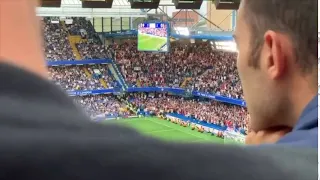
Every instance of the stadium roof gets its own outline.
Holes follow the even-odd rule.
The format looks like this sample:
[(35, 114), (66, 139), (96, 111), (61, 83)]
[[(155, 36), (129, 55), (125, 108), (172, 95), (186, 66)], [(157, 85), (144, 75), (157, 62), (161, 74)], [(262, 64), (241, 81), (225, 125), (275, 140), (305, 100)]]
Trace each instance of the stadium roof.
[[(71, 17), (147, 17), (147, 11), (142, 9), (131, 9), (130, 3), (126, 0), (113, 0), (112, 8), (105, 9), (101, 8), (97, 9), (89, 8), (82, 8), (82, 2), (79, 0), (62, 0), (61, 2), (61, 6), (60, 8), (56, 8), (38, 7), (37, 10), (37, 15), (40, 16), (48, 16)], [(171, 0), (161, 0), (159, 6), (173, 6), (173, 4)]]

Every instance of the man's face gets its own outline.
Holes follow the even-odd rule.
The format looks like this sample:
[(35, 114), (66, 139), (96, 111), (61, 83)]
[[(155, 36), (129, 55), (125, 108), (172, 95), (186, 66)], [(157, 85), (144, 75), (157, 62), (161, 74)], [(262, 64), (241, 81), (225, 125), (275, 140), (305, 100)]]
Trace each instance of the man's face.
[[(280, 107), (285, 105), (283, 99), (278, 91), (279, 87), (276, 87), (274, 80), (270, 78), (269, 65), (268, 66), (271, 50), (267, 46), (264, 41), (261, 50), (260, 55), (257, 59), (253, 59), (252, 52), (259, 49), (252, 49), (251, 39), (256, 37), (252, 33), (247, 22), (244, 15), (244, 8), (241, 4), (238, 12), (237, 25), (234, 34), (237, 45), (238, 51), (237, 66), (244, 93), (244, 97), (251, 117), (250, 126), (254, 131), (258, 131), (275, 126), (280, 126), (282, 122), (286, 122), (281, 120), (281, 111), (286, 107)], [(258, 68), (253, 67), (248, 63), (252, 61), (258, 61)]]

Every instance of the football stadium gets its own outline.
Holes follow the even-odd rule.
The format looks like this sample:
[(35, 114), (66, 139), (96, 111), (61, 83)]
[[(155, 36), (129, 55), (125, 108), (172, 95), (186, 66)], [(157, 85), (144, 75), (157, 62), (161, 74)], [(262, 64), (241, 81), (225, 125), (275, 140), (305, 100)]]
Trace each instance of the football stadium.
[[(104, 125), (109, 123), (113, 123), (135, 129), (144, 135), (167, 141), (197, 143), (230, 143), (243, 144), (248, 128), (249, 117), (244, 100), (236, 65), (237, 54), (232, 35), (236, 19), (235, 5), (223, 10), (219, 10), (218, 4), (206, 1), (200, 10), (201, 4), (189, 4), (183, 11), (169, 5), (167, 9), (152, 9), (146, 13), (130, 7), (137, 5), (133, 2), (113, 1), (120, 9), (112, 8), (100, 15), (94, 13), (102, 7), (94, 1), (62, 0), (58, 7), (75, 7), (69, 13), (62, 11), (54, 16), (54, 5), (43, 1), (42, 7), (38, 8), (37, 12), (41, 19), (43, 29), (44, 51), (48, 64), (50, 79), (58, 86), (65, 90), (92, 120)], [(229, 15), (220, 17), (225, 20), (217, 24), (220, 19), (213, 15), (206, 17), (202, 15), (212, 11), (227, 11)], [(90, 17), (78, 5), (92, 7), (92, 13)], [(172, 2), (161, 1), (160, 4), (172, 4)], [(121, 14), (129, 11), (130, 17)], [(108, 8), (107, 1), (104, 5)]]
[(314, 180), (318, 174), (318, 88), (319, 58), (316, 46), (320, 39), (315, 37), (317, 5), (316, 0), (144, 0), (0, 0), (0, 134), (1, 179), (86, 180), (110, 179), (115, 180), (131, 179), (148, 180), (202, 180), (219, 179), (232, 180), (236, 179), (255, 180)]

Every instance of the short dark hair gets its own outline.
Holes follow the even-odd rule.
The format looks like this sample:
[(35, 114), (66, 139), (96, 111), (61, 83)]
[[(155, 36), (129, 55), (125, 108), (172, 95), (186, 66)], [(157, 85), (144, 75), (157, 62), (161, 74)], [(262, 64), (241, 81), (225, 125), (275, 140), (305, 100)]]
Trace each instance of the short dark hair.
[(260, 62), (257, 60), (260, 58), (264, 34), (267, 30), (271, 30), (287, 34), (291, 39), (294, 45), (297, 61), (303, 73), (313, 72), (317, 65), (317, 44), (318, 46), (317, 37), (317, 10), (318, 6), (317, 0), (242, 0), (245, 18), (250, 27), (252, 33), (251, 42), (252, 53), (251, 51), (252, 59), (248, 64), (258, 69)]

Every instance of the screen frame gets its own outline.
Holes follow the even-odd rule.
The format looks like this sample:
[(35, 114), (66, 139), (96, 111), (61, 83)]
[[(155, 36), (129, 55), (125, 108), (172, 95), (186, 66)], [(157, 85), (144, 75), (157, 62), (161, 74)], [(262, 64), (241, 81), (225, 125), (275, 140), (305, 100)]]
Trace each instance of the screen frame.
[[(138, 24), (137, 31), (137, 50), (141, 52), (156, 52), (169, 53), (170, 51), (170, 31), (171, 33), (170, 28), (171, 30), (170, 25), (170, 23), (166, 21), (145, 21), (143, 22)], [(140, 50), (139, 47), (139, 26), (140, 24), (144, 24), (146, 23), (159, 23), (166, 24), (167, 26), (167, 51), (162, 51), (146, 50)]]

